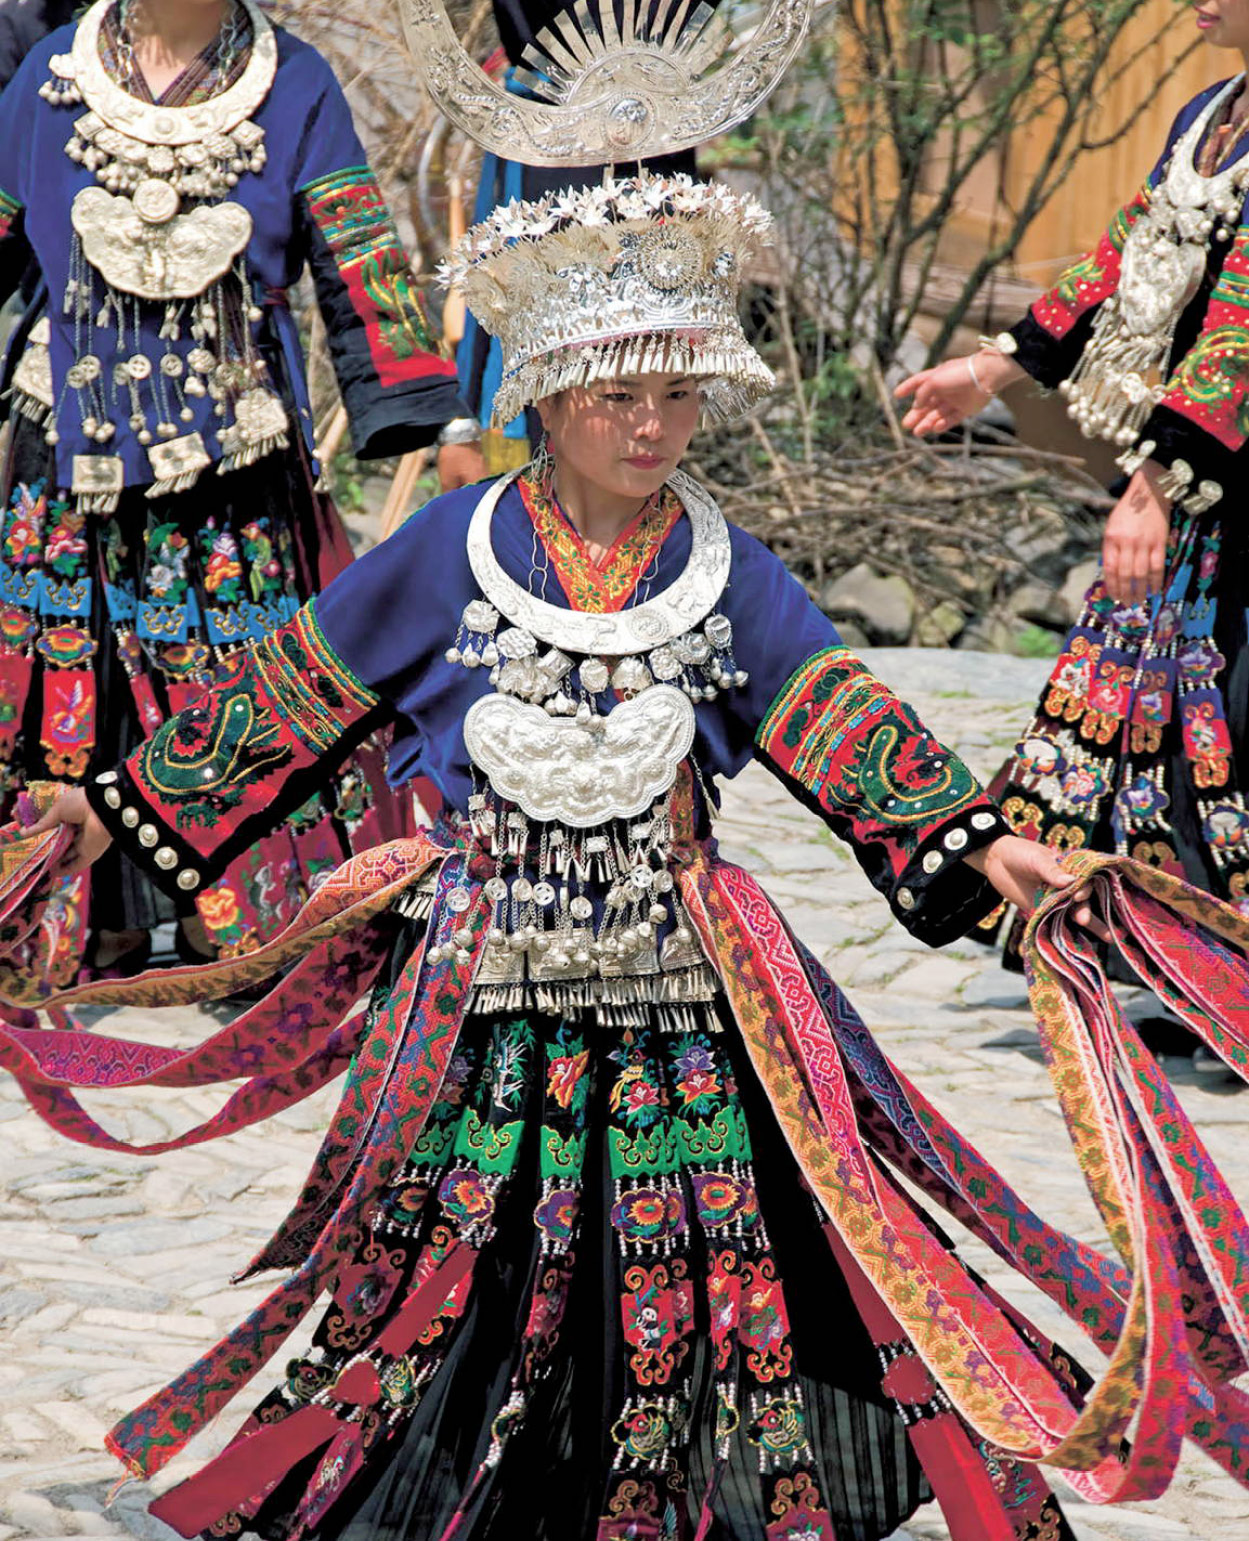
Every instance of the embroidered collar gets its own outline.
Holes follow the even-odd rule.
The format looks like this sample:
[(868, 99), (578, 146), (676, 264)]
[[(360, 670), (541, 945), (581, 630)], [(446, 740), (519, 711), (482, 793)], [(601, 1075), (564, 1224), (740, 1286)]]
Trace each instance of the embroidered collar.
[(623, 608), (684, 510), (678, 495), (666, 483), (657, 499), (651, 499), (615, 541), (601, 564), (592, 560), (584, 541), (553, 498), (526, 474), (517, 481), (522, 500), (573, 609), (595, 613), (615, 613)]
[[(652, 651), (687, 634), (711, 615), (728, 581), (733, 553), (728, 528), (716, 503), (698, 483), (678, 469), (669, 478), (691, 525), (691, 548), (685, 568), (667, 588), (636, 605), (611, 612), (588, 612), (546, 602), (506, 573), (493, 550), (491, 528), (494, 510), (502, 494), (518, 479), (515, 471), (487, 486), (472, 515), (467, 540), (469, 562), (485, 602), (480, 613), (490, 620), (485, 627), (466, 622), (471, 630), (492, 632), (500, 616), (538, 640), (551, 643), (566, 653), (618, 658)], [(674, 657), (676, 674), (683, 667)]]

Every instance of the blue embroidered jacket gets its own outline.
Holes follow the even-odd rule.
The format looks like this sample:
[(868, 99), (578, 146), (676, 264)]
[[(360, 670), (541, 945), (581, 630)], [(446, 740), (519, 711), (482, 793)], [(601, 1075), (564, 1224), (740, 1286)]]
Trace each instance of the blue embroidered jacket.
[[(451, 811), (466, 813), (473, 780), (461, 725), (469, 706), (492, 688), (485, 671), (447, 660), (466, 603), (481, 597), (465, 552), (468, 522), (483, 489), (478, 485), (435, 498), (388, 540), (358, 560), (272, 639), (237, 655), (233, 672), (201, 703), (176, 718), (88, 795), (122, 847), (168, 886), (199, 887), (313, 791), (346, 752), (381, 721), (394, 724), (389, 776), (396, 786), (422, 775), (434, 783)], [(961, 933), (996, 903), (996, 895), (960, 858), (1008, 831), (1000, 815), (970, 772), (842, 644), (835, 629), (774, 554), (732, 526), (730, 581), (718, 608), (733, 623), (735, 659), (750, 681), (696, 706), (697, 735), (691, 755), (708, 790), (758, 757), (839, 834), (850, 840), (865, 871), (905, 925), (936, 945)], [(493, 520), (494, 549), (505, 570), (522, 585), (531, 579), (534, 527), (514, 485), (500, 498)], [(648, 572), (652, 595), (668, 587), (687, 564), (691, 541), (689, 521), (680, 517)], [(543, 581), (547, 601), (569, 604), (552, 570)], [(701, 807), (702, 834), (709, 833), (714, 807)]]
[[(310, 452), (314, 435), (302, 355), (286, 292), (310, 266), (357, 456), (382, 459), (429, 443), (444, 423), (467, 412), (458, 395), (454, 363), (437, 353), (405, 254), (353, 126), (350, 110), (329, 66), (316, 50), (279, 28), (277, 69), (270, 91), (252, 119), (265, 132), (266, 164), (261, 172), (243, 174), (230, 196), (252, 216), (252, 234), (244, 256), (252, 300), (264, 313), (255, 331), (271, 373), (293, 409)], [(0, 382), (5, 389), (35, 317), (45, 309), (51, 320), (51, 359), (58, 428), (57, 467), (60, 482), (71, 485), (73, 456), (97, 449), (84, 436), (75, 391), (65, 389), (65, 375), (75, 357), (73, 321), (63, 310), (72, 244), (71, 206), (78, 191), (93, 184), (93, 172), (65, 154), (83, 105), (52, 104), (39, 96), (52, 55), (70, 50), (74, 28), (63, 26), (33, 48), (0, 98), (0, 302), (14, 293), (33, 254), (45, 284), (24, 321), (15, 330)], [(106, 382), (118, 361), (140, 351), (156, 366), (170, 348), (185, 355), (195, 344), (188, 335), (173, 343), (159, 337), (164, 305), (142, 303), (139, 337), (128, 336), (124, 351), (101, 359)], [(107, 452), (122, 458), (128, 486), (152, 480), (146, 451), (120, 411)], [(199, 431), (210, 454), (218, 454), (211, 397), (187, 398), (195, 420), (178, 424), (181, 432)], [(92, 335), (97, 352), (110, 333), (97, 329)]]

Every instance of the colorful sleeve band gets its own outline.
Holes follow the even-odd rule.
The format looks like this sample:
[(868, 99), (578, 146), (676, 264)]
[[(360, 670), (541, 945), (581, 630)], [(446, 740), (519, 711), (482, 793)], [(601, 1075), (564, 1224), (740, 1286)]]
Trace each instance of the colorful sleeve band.
[(329, 773), (380, 722), (381, 700), (349, 672), (325, 642), (310, 604), (263, 642), (234, 654), (225, 677), (194, 705), (166, 723), (121, 766), (103, 773), (88, 786), (88, 799), (124, 852), (171, 893), (190, 896), (318, 789)]
[(849, 841), (872, 884), (887, 897), (899, 921), (935, 946), (960, 934), (997, 902), (995, 893), (961, 858), (1010, 831), (999, 811), (962, 761), (929, 734), (910, 707), (900, 701), (846, 648), (837, 647), (815, 654), (792, 676), (771, 706), (755, 738), (758, 751), (838, 834)]
[(23, 207), (19, 201), (0, 188), (0, 240), (7, 238)]
[(319, 178), (302, 188), (312, 223), (321, 234), (355, 313), (364, 326), (371, 360), (383, 387), (401, 385), (418, 378), (456, 376), (453, 362), (442, 357), (425, 313), (423, 301), (393, 219), (370, 168), (356, 165)]

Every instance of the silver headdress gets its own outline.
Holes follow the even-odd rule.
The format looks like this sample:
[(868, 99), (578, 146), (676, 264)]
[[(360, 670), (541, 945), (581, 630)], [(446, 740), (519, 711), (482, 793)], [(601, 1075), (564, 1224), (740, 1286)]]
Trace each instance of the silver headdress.
[(772, 388), (773, 374), (745, 338), (736, 309), (744, 261), (771, 225), (770, 215), (753, 199), (686, 176), (658, 177), (642, 175), (503, 207), (465, 236), (442, 266), (442, 281), (459, 290), (483, 326), (501, 341), (504, 374), (495, 398), (495, 419), (504, 424), (529, 403), (593, 380), (660, 370), (699, 378), (705, 418), (717, 422), (742, 414)]
[(540, 32), (525, 56), (528, 67), (519, 81), (531, 95), (513, 94), (485, 73), (466, 53), (440, 0), (400, 0), (412, 56), (439, 108), (476, 143), (506, 158), (537, 166), (581, 166), (650, 157), (691, 148), (738, 124), (757, 110), (791, 62), (809, 26), (814, 0), (772, 0), (763, 17), (735, 49), (729, 28), (703, 0), (578, 0)]

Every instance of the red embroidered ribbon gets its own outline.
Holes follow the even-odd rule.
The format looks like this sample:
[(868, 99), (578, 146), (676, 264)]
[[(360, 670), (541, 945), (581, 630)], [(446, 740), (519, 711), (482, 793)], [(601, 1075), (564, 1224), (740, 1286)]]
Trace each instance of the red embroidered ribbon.
[[(856, 1116), (848, 1116), (850, 1044), (811, 994), (811, 983), (783, 925), (753, 880), (736, 868), (695, 862), (683, 875), (683, 892), (704, 941), (716, 957), (747, 1042), (790, 1144), (845, 1244), (946, 1394), (979, 1434), (1017, 1457), (1059, 1466), (1082, 1494), (1098, 1502), (1158, 1494), (1169, 1482), (1186, 1427), (1243, 1483), (1249, 1448), (1248, 1399), (1226, 1383), (1240, 1368), (1249, 1331), (1249, 1228), (1156, 1067), (1121, 1017), (1090, 947), (1070, 922), (1071, 900), (1050, 899), (1029, 934), (1034, 1002), (1057, 1090), (1086, 1170), (1127, 1267), (1100, 1271), (1069, 1237), (1035, 1256), (1005, 1246), (1002, 1219), (967, 1180), (959, 1196), (1023, 1271), (1054, 1296), (1067, 1264), (1073, 1317), (1084, 1292), (1096, 1299), (1095, 1336), (1116, 1339), (1110, 1370), (1082, 1407), (1053, 1378), (1052, 1366), (1019, 1337), (1008, 1314), (951, 1259), (935, 1257), (932, 1233), (911, 1222), (890, 1183), (873, 1173)], [(1249, 943), (1249, 921), (1204, 895), (1122, 859), (1081, 855), (1076, 870), (1096, 877), (1103, 903), (1144, 979), (1172, 997), (1211, 1045), (1239, 1068), (1249, 1064), (1249, 973), (1242, 953), (1219, 942)], [(1119, 1440), (1139, 1416), (1132, 1455), (1120, 1465)], [(924, 1142), (908, 1130), (907, 1142), (925, 1162)], [(998, 1179), (1012, 1209), (1029, 1213)], [(1206, 923), (1210, 936), (1177, 917)], [(933, 1179), (942, 1162), (931, 1147)], [(1115, 1088), (1115, 1056), (1125, 1084)]]

